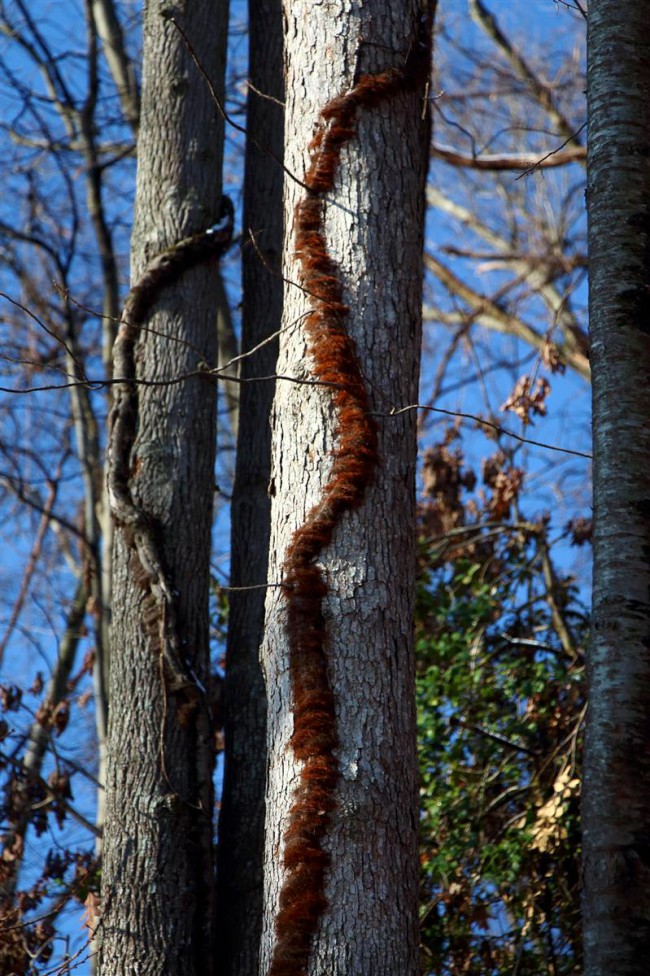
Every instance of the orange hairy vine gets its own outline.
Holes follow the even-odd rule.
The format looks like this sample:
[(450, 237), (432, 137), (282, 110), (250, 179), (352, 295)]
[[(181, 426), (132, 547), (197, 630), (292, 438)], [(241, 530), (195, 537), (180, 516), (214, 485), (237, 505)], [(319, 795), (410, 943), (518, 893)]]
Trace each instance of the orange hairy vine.
[(306, 976), (312, 939), (326, 906), (325, 884), (331, 856), (322, 846), (334, 811), (339, 773), (335, 752), (338, 746), (334, 696), (328, 673), (323, 602), (329, 589), (318, 561), (346, 512), (360, 507), (378, 462), (378, 436), (354, 343), (346, 328), (350, 310), (344, 302), (340, 269), (328, 252), (324, 229), (325, 196), (333, 190), (343, 147), (356, 135), (358, 110), (376, 107), (401, 92), (419, 90), (428, 80), (430, 53), (430, 23), (423, 17), (419, 32), (404, 65), (378, 74), (363, 74), (349, 91), (330, 100), (320, 111), (316, 132), (309, 146), (309, 164), (303, 180), (306, 192), (295, 208), (295, 250), (310, 308), (304, 323), (314, 378), (330, 386), (336, 417), (336, 442), (330, 474), (319, 501), (294, 533), (283, 563), (294, 727), (290, 745), (301, 770), (284, 837), (283, 880), (276, 919), (276, 939), (268, 976)]

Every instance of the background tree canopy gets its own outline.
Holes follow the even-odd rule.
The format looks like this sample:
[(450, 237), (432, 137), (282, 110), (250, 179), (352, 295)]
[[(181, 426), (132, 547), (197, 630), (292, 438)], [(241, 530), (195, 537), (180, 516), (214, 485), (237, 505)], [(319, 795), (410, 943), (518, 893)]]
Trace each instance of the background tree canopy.
[[(420, 935), (426, 973), (582, 973), (578, 812), (585, 697), (584, 667), (590, 583), (590, 367), (587, 336), (585, 173), (585, 11), (577, 0), (532, 0), (528, 3), (440, 0), (436, 11), (433, 72), (428, 92), (432, 128), (425, 231), (422, 365), (419, 402), (386, 403), (377, 411), (383, 423), (416, 411), (418, 432), (416, 666), (420, 780)], [(0, 227), (3, 261), (0, 513), (3, 529), (0, 755), (4, 846), (0, 869), (0, 957), (13, 973), (90, 972), (91, 947), (81, 919), (97, 926), (104, 797), (113, 532), (105, 493), (104, 456), (112, 395), (111, 351), (129, 281), (129, 240), (133, 225), (136, 161), (142, 130), (142, 5), (105, 0), (30, 3), (8, 0), (0, 13), (4, 42), (0, 58), (4, 111)], [(236, 238), (221, 263), (212, 388), (218, 396), (210, 606), (211, 702), (219, 797), (223, 778), (223, 681), (230, 682), (225, 748), (252, 773), (251, 793), (226, 799), (221, 828), (233, 846), (219, 851), (223, 947), (240, 921), (249, 910), (261, 928), (261, 900), (235, 909), (238, 873), (248, 857), (245, 890), (261, 889), (260, 780), (265, 768), (262, 677), (256, 667), (261, 618), (268, 543), (268, 462), (246, 467), (242, 445), (255, 439), (255, 462), (270, 450), (267, 437), (281, 299), (282, 83), (279, 61), (279, 4), (257, 4), (249, 25), (246, 3), (232, 2), (228, 29), (223, 185), (236, 207)], [(194, 36), (175, 37), (187, 77), (206, 93), (197, 27)], [(228, 957), (228, 976), (255, 972), (258, 952)], [(231, 568), (237, 585), (260, 587), (256, 609), (229, 590)], [(247, 804), (256, 833), (245, 839), (234, 833)], [(247, 645), (255, 664), (243, 675), (236, 652)], [(248, 532), (259, 549), (235, 553)], [(143, 234), (150, 258), (162, 245)], [(192, 139), (178, 130), (182, 159)], [(275, 37), (277, 62), (262, 47)], [(197, 202), (177, 206), (185, 218)]]

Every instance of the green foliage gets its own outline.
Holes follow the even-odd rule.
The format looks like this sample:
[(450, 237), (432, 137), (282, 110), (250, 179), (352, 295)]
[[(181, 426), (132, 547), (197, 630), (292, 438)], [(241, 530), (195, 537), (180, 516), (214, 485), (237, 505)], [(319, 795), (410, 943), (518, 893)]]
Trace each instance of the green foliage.
[(427, 971), (440, 976), (473, 972), (485, 976), (516, 972), (520, 976), (580, 972), (578, 788), (584, 687), (581, 649), (586, 630), (586, 616), (570, 583), (555, 578), (548, 554), (545, 521), (537, 525), (503, 524), (486, 548), (484, 531), (477, 524), (472, 539), (441, 564), (422, 543), (417, 613), (417, 685), (421, 780), (422, 939)]

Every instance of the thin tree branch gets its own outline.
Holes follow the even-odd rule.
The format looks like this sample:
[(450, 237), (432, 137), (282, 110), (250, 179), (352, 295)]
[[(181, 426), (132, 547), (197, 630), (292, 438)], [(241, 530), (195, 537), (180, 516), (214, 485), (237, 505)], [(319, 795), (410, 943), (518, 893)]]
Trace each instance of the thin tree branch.
[(535, 169), (541, 169), (557, 167), (586, 160), (586, 147), (579, 146), (564, 152), (560, 147), (539, 158), (531, 153), (524, 156), (505, 154), (483, 154), (479, 156), (468, 156), (449, 147), (433, 144), (431, 151), (433, 156), (456, 166), (478, 170), (501, 171), (524, 170), (523, 176)]
[(527, 438), (482, 417), (464, 412), (420, 404), (413, 404), (400, 408), (396, 408), (387, 414), (383, 414), (375, 412), (373, 416), (392, 417), (413, 410), (425, 410), (445, 415), (473, 421), (480, 426), (492, 429), (505, 436), (510, 437), (520, 442), (545, 449), (591, 460), (591, 454)]
[(112, 0), (91, 0), (92, 12), (107, 63), (117, 91), (126, 121), (137, 140), (140, 114), (140, 98), (135, 70), (133, 65), (126, 52), (123, 32)]
[[(10, 826), (4, 837), (4, 850), (12, 852), (13, 857), (4, 863), (9, 866), (0, 889), (0, 903), (12, 899), (15, 893), (24, 849), (24, 839), (29, 823), (31, 810), (30, 787), (39, 780), (51, 733), (50, 729), (36, 719), (32, 724), (22, 765), (24, 775), (17, 781), (12, 802), (13, 812), (10, 821)], [(73, 602), (67, 616), (65, 631), (61, 641), (56, 663), (43, 704), (53, 708), (64, 698), (67, 682), (73, 668), (80, 639), (89, 593), (86, 583), (83, 579), (78, 583)]]
[(556, 104), (550, 87), (542, 82), (501, 29), (496, 19), (481, 0), (469, 0), (470, 14), (502, 52), (517, 74), (527, 85), (540, 106), (546, 111), (562, 136), (566, 138), (568, 144), (577, 147), (581, 145), (571, 125)]
[[(543, 350), (548, 338), (534, 329), (520, 318), (505, 311), (492, 299), (477, 292), (459, 278), (444, 264), (429, 254), (425, 254), (425, 264), (449, 290), (470, 306), (472, 318), (491, 329), (503, 333), (517, 336), (537, 350)], [(589, 365), (586, 357), (568, 348), (566, 343), (556, 343), (561, 361), (569, 365), (585, 379), (589, 379), (590, 375)], [(451, 322), (463, 321), (463, 315), (443, 313), (445, 320)], [(425, 312), (430, 318), (435, 316)]]
[(50, 488), (30, 555), (24, 571), (20, 589), (12, 609), (11, 615), (0, 644), (0, 666), (3, 659), (5, 650), (21, 613), (31, 580), (38, 561), (45, 536), (50, 523), (52, 510), (57, 497), (58, 481), (61, 465), (51, 483)]

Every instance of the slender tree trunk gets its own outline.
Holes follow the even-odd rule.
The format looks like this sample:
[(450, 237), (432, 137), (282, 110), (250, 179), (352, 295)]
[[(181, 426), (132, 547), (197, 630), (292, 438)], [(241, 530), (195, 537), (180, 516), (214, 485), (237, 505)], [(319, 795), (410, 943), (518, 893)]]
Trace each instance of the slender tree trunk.
[[(116, 484), (141, 515), (133, 528), (118, 519), (113, 564), (113, 622), (100, 963), (102, 975), (197, 976), (212, 970), (213, 805), (212, 794), (213, 741), (203, 689), (209, 685), (208, 600), (211, 523), (214, 482), (215, 398), (212, 386), (196, 375), (201, 363), (217, 363), (215, 273), (208, 263), (200, 263), (157, 292), (139, 313), (134, 366), (138, 385), (136, 407), (126, 397), (132, 385), (122, 384), (114, 412), (124, 400), (136, 413), (127, 487), (113, 474), (113, 507)], [(139, 137), (135, 219), (132, 241), (132, 281), (139, 282), (152, 257), (214, 224), (219, 217), (223, 131), (217, 108), (178, 28), (185, 33), (203, 69), (219, 92), (223, 89), (228, 3), (211, 0), (177, 0), (174, 5), (151, 0), (145, 5), (142, 107)], [(163, 634), (171, 629), (183, 664), (195, 683), (196, 699), (187, 703), (171, 684)], [(153, 539), (168, 576), (170, 604), (161, 599), (155, 571), (142, 557), (141, 538)], [(115, 425), (127, 422), (119, 413), (113, 419), (111, 450), (116, 455)], [(175, 625), (160, 619), (174, 611)]]
[[(217, 930), (223, 976), (258, 976), (262, 922), (264, 799), (266, 772), (266, 694), (258, 655), (264, 629), (264, 604), (270, 525), (269, 473), (270, 469), (270, 412), (275, 385), (268, 378), (258, 383), (246, 382), (241, 386), (236, 471), (232, 504), (231, 585), (258, 588), (231, 592), (225, 688), (225, 778), (219, 825)], [(280, 262), (282, 231), (283, 78), (281, 0), (255, 0), (249, 4), (249, 78), (242, 259), (243, 288), (242, 353), (254, 352), (241, 362), (240, 377), (245, 380), (274, 375), (277, 355), (277, 337), (256, 348), (280, 329), (283, 290)]]
[(589, 7), (588, 58), (588, 100), (589, 122), (588, 184), (591, 350), (594, 420), (594, 572), (593, 631), (589, 659), (589, 702), (583, 786), (585, 973), (589, 976), (639, 976), (647, 972), (650, 950), (650, 612), (650, 406), (647, 389), (650, 375), (650, 47), (648, 43), (648, 4), (642, 0), (591, 0)]
[(106, 60), (117, 90), (125, 121), (132, 129), (136, 138), (140, 120), (140, 99), (134, 67), (126, 53), (122, 28), (117, 16), (113, 0), (90, 0), (98, 34), (101, 40)]
[[(286, 165), (299, 181), (286, 179), (285, 300), (273, 418), (272, 515), (269, 580), (277, 584), (287, 568), (287, 550), (298, 526), (306, 548), (334, 522), (333, 535), (294, 576), (313, 577), (315, 591), (326, 588), (321, 608), (303, 617), (301, 599), (311, 608), (313, 601), (301, 582), (268, 590), (263, 658), (268, 696), (269, 773), (267, 792), (265, 868), (265, 922), (261, 971), (331, 976), (412, 976), (418, 971), (417, 796), (412, 637), (414, 574), (414, 520), (415, 412), (391, 415), (391, 410), (416, 402), (420, 341), (424, 175), (426, 158), (424, 80), (410, 77), (412, 56), (427, 63), (426, 42), (416, 1), (320, 4), (286, 0)], [(330, 327), (353, 337), (361, 374), (359, 386), (352, 357), (339, 384), (313, 385), (313, 369), (323, 378), (336, 368), (341, 340), (332, 338), (325, 353), (318, 334)], [(326, 501), (333, 479), (347, 496), (348, 469), (356, 469), (353, 446), (342, 447), (348, 421), (338, 413), (341, 405), (367, 432), (358, 442), (361, 478), (356, 478), (352, 501)], [(302, 673), (299, 650), (303, 639), (315, 661), (311, 673)], [(322, 727), (304, 732), (304, 718), (311, 709), (322, 716)], [(374, 455), (374, 419), (378, 426), (378, 463), (368, 478)], [(320, 120), (319, 141), (312, 147), (311, 177), (307, 148)], [(297, 225), (302, 239), (300, 261), (295, 256)], [(305, 929), (302, 904), (308, 905), (312, 920)], [(316, 257), (321, 235), (329, 256)], [(384, 90), (369, 77), (384, 73)], [(347, 315), (335, 297), (340, 284)], [(315, 647), (313, 636), (325, 632), (324, 644)], [(329, 517), (335, 506), (345, 511), (341, 519)], [(328, 174), (328, 160), (333, 160), (333, 183)], [(369, 417), (363, 386), (371, 399)], [(300, 744), (291, 732), (302, 728)], [(319, 880), (324, 873), (324, 906)]]

